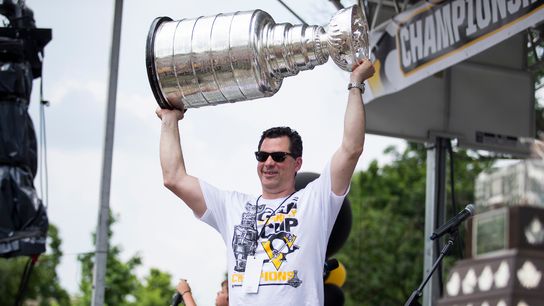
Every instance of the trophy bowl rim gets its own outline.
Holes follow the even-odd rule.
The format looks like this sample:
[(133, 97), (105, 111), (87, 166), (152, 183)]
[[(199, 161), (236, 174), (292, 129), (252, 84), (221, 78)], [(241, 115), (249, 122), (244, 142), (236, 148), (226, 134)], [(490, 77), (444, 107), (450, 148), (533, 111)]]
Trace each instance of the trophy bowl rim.
[[(350, 72), (353, 70), (353, 65), (357, 63), (360, 59), (356, 54), (360, 49), (364, 49), (366, 55), (369, 57), (368, 20), (363, 8), (356, 4), (339, 10), (332, 16), (327, 28), (328, 45), (332, 47), (329, 51), (330, 56), (337, 66), (343, 70)], [(359, 40), (354, 38), (355, 22), (359, 19), (367, 26), (362, 28), (367, 30), (363, 34), (366, 45), (358, 46)], [(350, 33), (344, 36), (344, 45), (345, 49), (334, 46), (333, 39), (333, 32), (339, 30), (345, 34)], [(345, 53), (350, 58), (348, 61), (342, 60), (342, 54)], [(347, 21), (349, 18), (349, 24)]]
[(146, 68), (149, 82), (154, 96), (159, 106), (164, 109), (174, 109), (168, 102), (162, 94), (162, 90), (157, 76), (157, 72), (155, 64), (154, 44), (157, 31), (160, 25), (165, 22), (173, 21), (170, 17), (162, 16), (154, 19), (150, 27), (147, 38), (146, 45)]

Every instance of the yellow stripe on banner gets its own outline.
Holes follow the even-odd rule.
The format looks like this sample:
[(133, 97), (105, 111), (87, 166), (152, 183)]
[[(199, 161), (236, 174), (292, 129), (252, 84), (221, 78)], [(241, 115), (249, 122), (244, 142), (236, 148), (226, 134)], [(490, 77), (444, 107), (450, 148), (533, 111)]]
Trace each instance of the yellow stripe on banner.
[(418, 8), (411, 13), (407, 18), (404, 18), (404, 21), (399, 21), (399, 25), (401, 26), (408, 22), (406, 21), (411, 21), (414, 17), (423, 13), (429, 10), (430, 10), (436, 6), (442, 5), (440, 4), (431, 3), (427, 3), (422, 7)]

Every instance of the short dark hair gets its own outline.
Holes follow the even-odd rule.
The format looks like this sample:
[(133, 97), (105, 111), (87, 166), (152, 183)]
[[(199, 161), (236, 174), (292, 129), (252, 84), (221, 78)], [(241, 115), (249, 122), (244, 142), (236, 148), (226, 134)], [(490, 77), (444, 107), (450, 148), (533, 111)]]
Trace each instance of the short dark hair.
[(302, 140), (300, 136), (297, 131), (288, 127), (274, 127), (264, 131), (261, 136), (258, 146), (258, 150), (260, 150), (262, 144), (265, 138), (277, 138), (285, 136), (289, 138), (290, 144), (289, 148), (290, 152), (294, 158), (301, 157), (303, 150)]

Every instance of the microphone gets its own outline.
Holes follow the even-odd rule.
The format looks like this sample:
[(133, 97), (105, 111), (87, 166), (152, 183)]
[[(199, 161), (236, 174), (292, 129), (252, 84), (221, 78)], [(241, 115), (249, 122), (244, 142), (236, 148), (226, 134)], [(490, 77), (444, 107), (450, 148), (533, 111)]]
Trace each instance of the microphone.
[(461, 223), (469, 217), (473, 215), (475, 210), (474, 204), (468, 204), (465, 208), (454, 217), (452, 218), (433, 233), (429, 239), (434, 240), (442, 236), (446, 233), (450, 233), (458, 227), (460, 223)]
[(176, 292), (172, 297), (171, 306), (177, 306), (184, 300), (179, 292)]

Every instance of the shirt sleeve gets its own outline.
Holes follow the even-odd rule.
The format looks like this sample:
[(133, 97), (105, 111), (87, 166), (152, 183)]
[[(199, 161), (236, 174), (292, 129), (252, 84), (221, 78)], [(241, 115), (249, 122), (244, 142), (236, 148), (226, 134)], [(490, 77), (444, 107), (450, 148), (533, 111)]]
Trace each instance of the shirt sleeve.
[(200, 220), (207, 224), (211, 226), (219, 232), (222, 233), (222, 229), (224, 224), (225, 214), (225, 205), (226, 199), (225, 192), (215, 187), (200, 179), (199, 178), (200, 187), (204, 196), (206, 206), (206, 210), (204, 214), (200, 218)]
[(326, 165), (319, 177), (315, 180), (309, 183), (305, 189), (320, 200), (314, 201), (320, 204), (320, 208), (322, 220), (327, 226), (329, 236), (345, 198), (349, 191), (350, 186), (343, 195), (336, 195), (332, 190), (331, 165), (330, 160)]
[(229, 223), (232, 228), (232, 222), (242, 214), (245, 204), (253, 196), (234, 191), (226, 191), (215, 187), (200, 179), (199, 180), (200, 186), (203, 194), (206, 206), (206, 210), (200, 219), (202, 221), (216, 229), (223, 237), (226, 243), (230, 239), (229, 234)]

